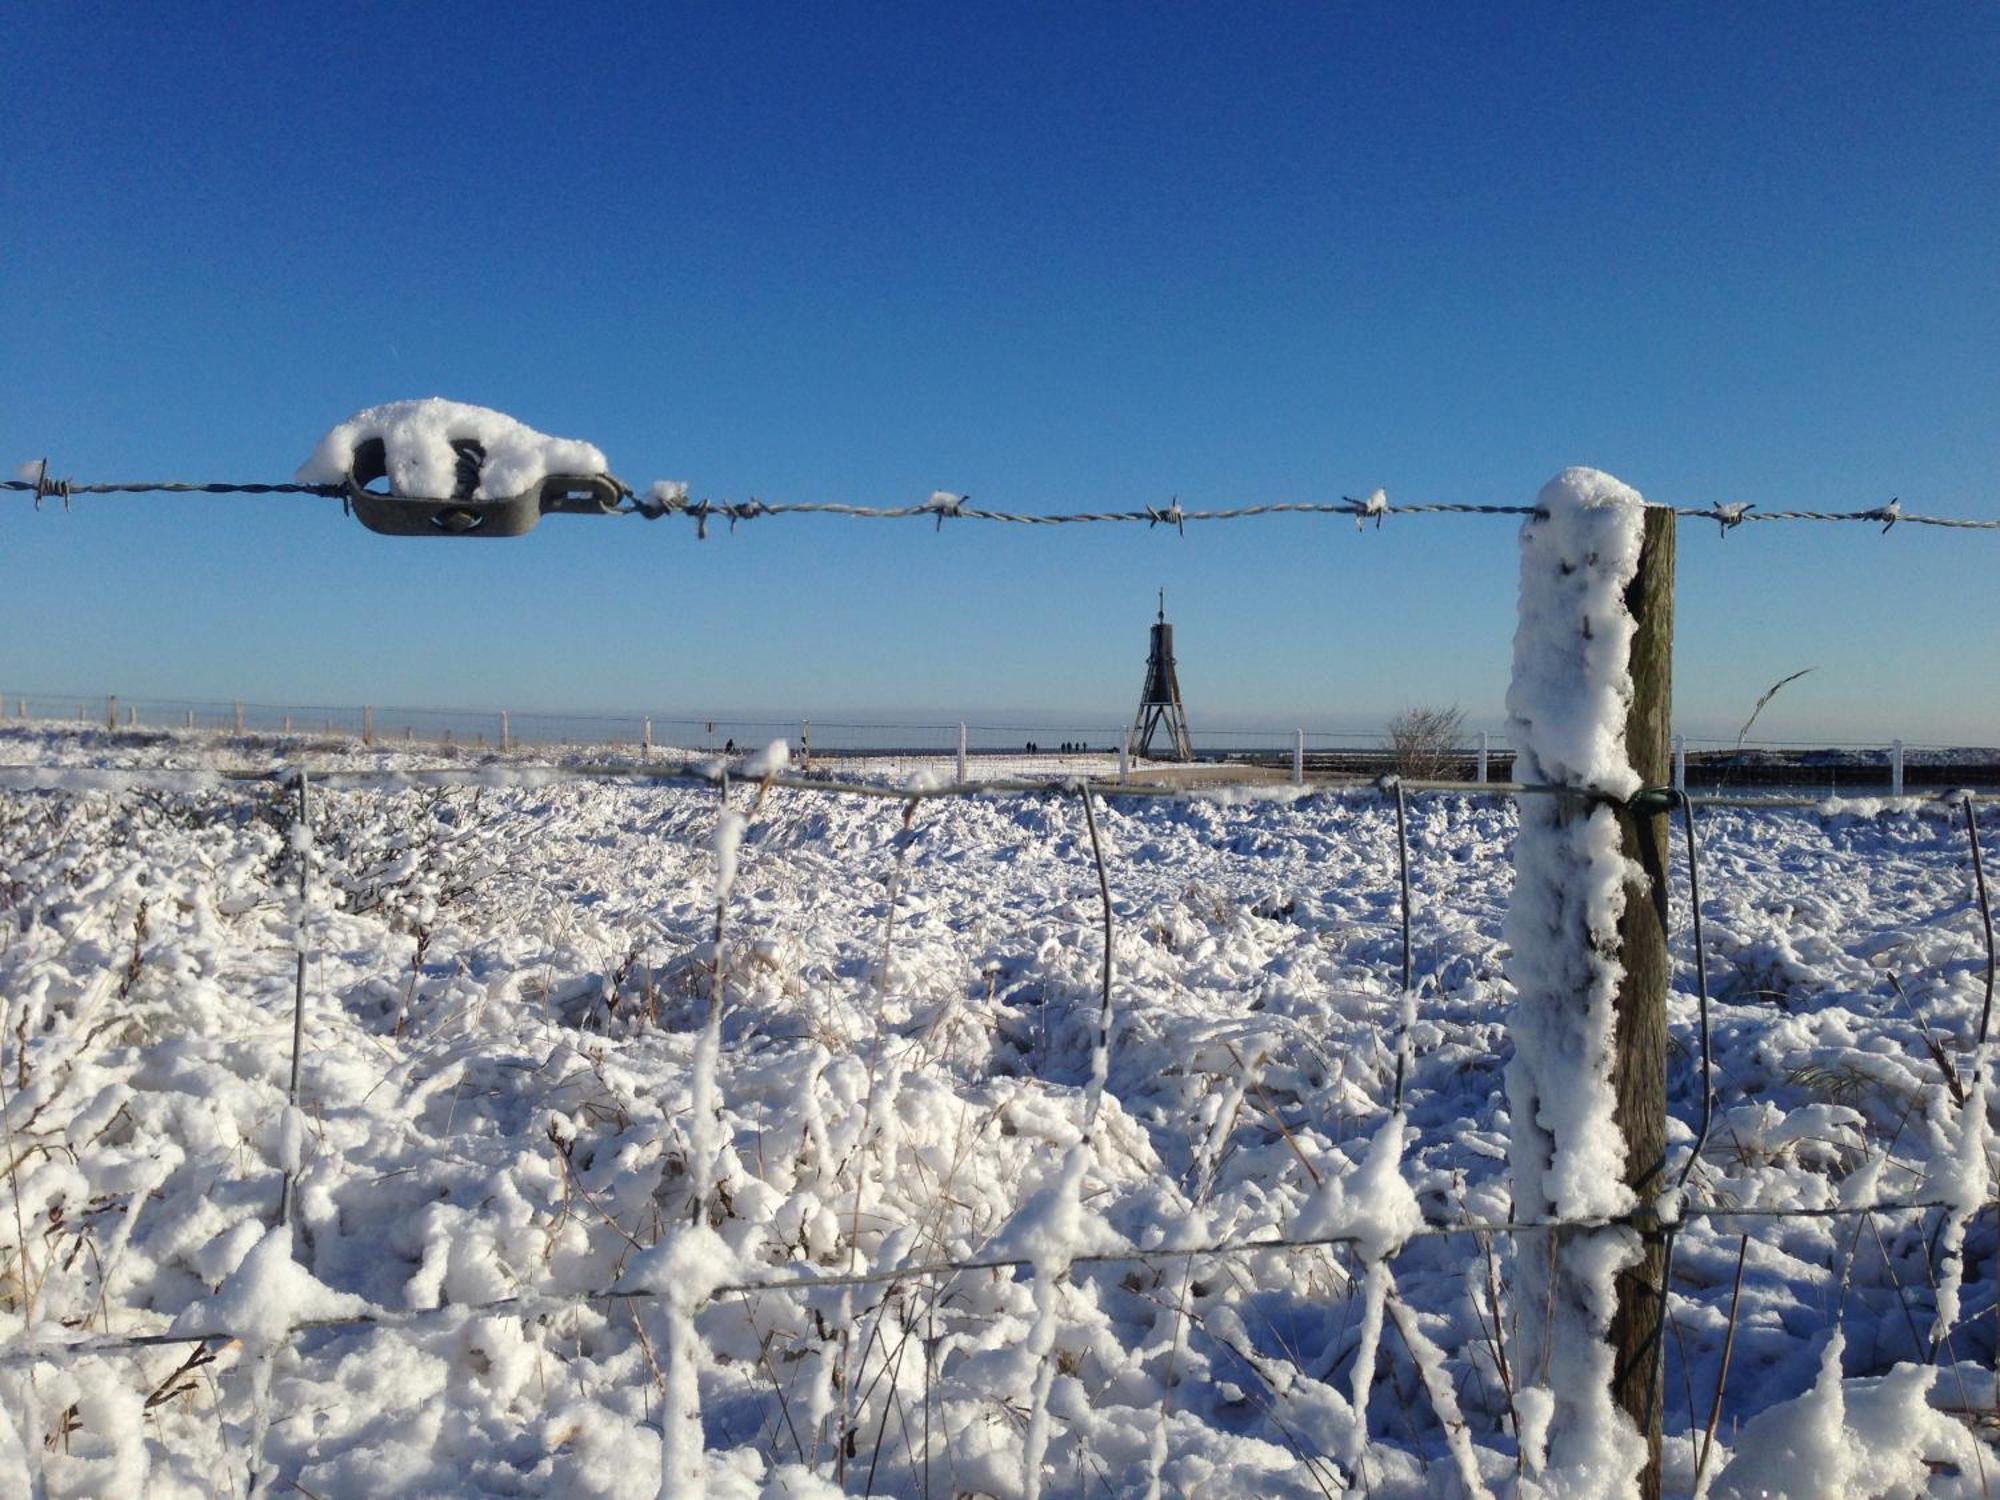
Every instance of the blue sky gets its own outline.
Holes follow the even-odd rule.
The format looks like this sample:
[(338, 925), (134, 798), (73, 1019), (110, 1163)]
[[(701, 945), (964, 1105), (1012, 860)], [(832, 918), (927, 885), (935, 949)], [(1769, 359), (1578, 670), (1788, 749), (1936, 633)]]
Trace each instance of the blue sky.
[[(1566, 463), (1603, 466), (1660, 501), (1863, 509), (1899, 494), (1912, 509), (2000, 517), (2000, 9), (1966, 5), (513, 7), (496, 5), (143, 6), (24, 3), (9, 9), (14, 107), (0, 113), (0, 455), (86, 478), (287, 479), (323, 431), (363, 405), (433, 393), (501, 408), (548, 432), (596, 441), (625, 480), (687, 479), (697, 495), (908, 503), (943, 485), (1018, 510), (1225, 504), (1357, 494), (1521, 504)], [(1513, 522), (1403, 518), (1361, 536), (1344, 520), (1262, 520), (1189, 532), (766, 520), (695, 543), (689, 523), (552, 519), (520, 542), (379, 539), (323, 501), (152, 498), (1, 510), (0, 690), (349, 702), (975, 716), (1014, 708), (1113, 725), (1136, 701), (1155, 587), (1167, 586), (1193, 721), (1369, 729), (1402, 705), (1452, 703), (1497, 726), (1509, 667), (1518, 568)], [(1771, 681), (1813, 665), (1759, 720), (1770, 735), (2000, 742), (2000, 535), (1861, 526), (1682, 530), (1677, 717), (1692, 733), (1732, 732)]]

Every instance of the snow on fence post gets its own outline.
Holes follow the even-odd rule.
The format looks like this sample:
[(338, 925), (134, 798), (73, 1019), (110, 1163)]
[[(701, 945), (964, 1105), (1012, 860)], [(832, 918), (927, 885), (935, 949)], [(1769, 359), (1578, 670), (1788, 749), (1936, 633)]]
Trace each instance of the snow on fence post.
[(1686, 743), (1684, 735), (1676, 733), (1672, 738), (1673, 774), (1673, 789), (1679, 792), (1686, 792)]
[(1130, 746), (1126, 740), (1121, 739), (1118, 752), (1118, 781), (1121, 786), (1129, 784), (1130, 760)]
[(188, 709), (185, 714), (185, 729), (192, 731), (195, 727), (195, 715), (193, 709)]
[(1292, 765), (1292, 782), (1296, 785), (1304, 785), (1304, 765), (1305, 731), (1299, 727), (1295, 732)]
[(652, 720), (648, 717), (642, 721), (642, 738), (641, 742), (642, 758), (649, 757), (653, 746)]
[[(245, 732), (245, 705), (240, 699), (233, 703), (235, 733), (241, 737)], [(289, 732), (289, 718), (286, 725)]]
[(1480, 731), (1476, 770), (1476, 781), (1480, 784), (1486, 784), (1489, 779), (1490, 751), (1490, 732)]
[(1516, 1053), (1507, 1073), (1515, 1215), (1522, 1219), (1596, 1220), (1643, 1216), (1646, 1225), (1557, 1230), (1550, 1257), (1524, 1253), (1519, 1260), (1520, 1370), (1546, 1372), (1523, 1396), (1526, 1468), (1553, 1492), (1650, 1499), (1659, 1495), (1664, 1231), (1649, 1215), (1665, 1184), (1665, 799), (1634, 809), (1627, 799), (1668, 776), (1674, 532), (1671, 512), (1647, 509), (1637, 492), (1598, 470), (1568, 469), (1545, 486), (1522, 534), (1521, 601), (1508, 706), (1518, 783), (1572, 788), (1575, 792), (1521, 796), (1514, 893), (1506, 923), (1509, 974), (1520, 998), (1510, 1025)]
[(1901, 738), (1892, 740), (1890, 750), (1891, 795), (1898, 797), (1904, 795), (1905, 784), (1904, 767), (1904, 744)]
[(105, 722), (107, 731), (115, 732), (118, 727), (118, 701), (115, 693), (106, 696)]
[(968, 770), (967, 759), (968, 755), (967, 724), (961, 720), (958, 725), (958, 735), (956, 765), (956, 778), (961, 785), (968, 780)]
[(498, 748), (503, 752), (507, 751), (511, 745), (510, 734), (509, 715), (507, 710), (499, 711)]

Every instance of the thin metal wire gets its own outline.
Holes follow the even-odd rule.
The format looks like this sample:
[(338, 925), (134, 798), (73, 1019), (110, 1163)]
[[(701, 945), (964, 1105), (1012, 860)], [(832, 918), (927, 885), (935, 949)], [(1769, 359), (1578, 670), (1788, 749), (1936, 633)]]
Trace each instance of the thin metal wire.
[[(498, 1314), (537, 1316), (579, 1306), (611, 1304), (659, 1295), (651, 1285), (548, 1296), (524, 1295), (477, 1303), (445, 1303), (429, 1309), (391, 1310), (297, 1320), (291, 1333), (413, 1326), (452, 1316), (474, 1317)], [(714, 1288), (711, 1298), (754, 1293), (806, 1292), (977, 1273), (1033, 1269), (1034, 1261), (1023, 1254), (928, 1262), (853, 1273), (811, 1274), (732, 1281)], [(1361, 1243), (1355, 1233), (1323, 1236), (1270, 1236), (1184, 1245), (1083, 1252), (1070, 1257), (1071, 1266), (1127, 1265), (1191, 1256), (1215, 1257), (1328, 1248)], [(202, 1329), (127, 1336), (62, 1340), (0, 1347), (0, 1367), (196, 1343), (227, 1343), (242, 1336), (231, 1329)], [(1567, 1220), (1471, 1220), (1422, 1225), (1407, 1236), (1409, 1240), (1653, 1226), (1653, 1216), (1643, 1211), (1621, 1216)], [(1916, 1212), (1951, 1206), (1937, 1200), (1805, 1208), (1744, 1207), (1720, 1204), (1688, 1204), (1680, 1210), (1680, 1219), (1837, 1219), (1877, 1213)]]
[[(1084, 786), (1103, 799), (1267, 797), (1278, 802), (1320, 797), (1370, 801), (1385, 795), (1379, 780), (1316, 781), (1301, 789), (1286, 778), (1252, 781), (1228, 778), (1229, 765), (1217, 765), (1225, 779), (1208, 783), (1128, 782), (1074, 775), (901, 785), (789, 772), (758, 778), (783, 789), (901, 801), (973, 798), (1074, 796)], [(532, 788), (562, 783), (714, 786), (732, 763), (716, 757), (653, 765), (584, 764), (569, 766), (527, 763), (466, 768), (418, 768), (390, 771), (309, 768), (313, 779), (328, 790), (396, 791), (422, 787)], [(119, 769), (0, 763), (0, 790), (48, 792), (144, 789), (188, 792), (213, 790), (224, 784), (289, 783), (300, 771), (294, 765), (262, 770)], [(1948, 789), (1929, 794), (1786, 797), (1690, 795), (1691, 806), (1749, 810), (1813, 810), (1837, 813), (1847, 804), (1871, 808), (1891, 801), (1907, 807), (2000, 803), (2000, 794)], [(1625, 799), (1586, 788), (1549, 784), (1408, 780), (1400, 784), (1409, 793), (1483, 797), (1556, 796), (1623, 804)]]
[[(1699, 858), (1693, 803), (1683, 788), (1672, 788), (1671, 797), (1681, 805), (1686, 830), (1690, 909), (1694, 948), (1698, 1006), (1697, 1021), (1702, 1099), (1699, 1129), (1674, 1186), (1676, 1194), (1683, 1190), (1703, 1150), (1712, 1126), (1715, 1098), (1711, 1030), (1698, 868)], [(1670, 1225), (1664, 1234), (1659, 1296), (1663, 1311), (1671, 1293), (1680, 1222)], [(1646, 1408), (1650, 1413), (1665, 1375), (1665, 1340), (1656, 1336), (1655, 1357), (1650, 1370)]]
[(1230, 520), (1278, 514), (1325, 515), (1362, 519), (1397, 514), (1429, 514), (1527, 516), (1538, 514), (1535, 506), (1431, 503), (1371, 508), (1367, 502), (1347, 499), (1337, 502), (1269, 502), (1236, 507), (1188, 510), (1179, 506), (1053, 513), (1036, 513), (993, 510), (961, 504), (951, 507), (926, 504), (895, 507), (868, 506), (841, 502), (726, 502), (678, 499), (661, 502), (637, 498), (629, 511), (652, 520), (679, 513), (689, 515), (703, 526), (710, 517), (736, 521), (797, 514), (833, 515), (846, 518), (891, 520), (921, 518), (959, 518), (1012, 524), (1047, 525), (1122, 523), (1168, 524), (1178, 529), (1186, 522)]
[(67, 479), (49, 479), (45, 474), (37, 481), (0, 480), (0, 490), (34, 494), (36, 498), (104, 494), (168, 493), (274, 495), (308, 495), (323, 498), (343, 498), (348, 492), (344, 485), (287, 483), (183, 482), (124, 482), (79, 484)]
[(1987, 957), (1984, 996), (1977, 1038), (1977, 1045), (1982, 1048), (1987, 1043), (1994, 999), (1996, 959), (1993, 921), (1975, 813), (1969, 796), (1965, 808), (1966, 825), (1970, 844), (1983, 939)]
[(1699, 1129), (1676, 1186), (1684, 1187), (1710, 1133), (1715, 1099), (1709, 1001), (1698, 867), (1699, 853), (1692, 799), (1682, 790), (1673, 794), (1681, 804), (1686, 832), (1691, 921), (1695, 960), (1695, 973), (1698, 1003), (1698, 1027), (1702, 1105)]
[[(292, 1044), (287, 1098), (289, 1110), (296, 1113), (299, 1101), (305, 1001), (307, 985), (308, 953), (309, 883), (312, 852), (312, 833), (307, 772), (302, 769), (296, 775), (297, 798), (296, 819), (299, 864), (298, 885), (298, 926)], [(296, 1172), (288, 1165), (282, 1180), (279, 1221), (286, 1226), (291, 1225), (296, 1193)], [(288, 1120), (287, 1133), (292, 1129)]]
[(1403, 1105), (1411, 1041), (1408, 1022), (1411, 1014), (1413, 978), (1412, 909), (1408, 848), (1406, 794), (1402, 778), (1393, 778), (1400, 889), (1402, 995), (1393, 1089), (1392, 1112), (1401, 1112)]

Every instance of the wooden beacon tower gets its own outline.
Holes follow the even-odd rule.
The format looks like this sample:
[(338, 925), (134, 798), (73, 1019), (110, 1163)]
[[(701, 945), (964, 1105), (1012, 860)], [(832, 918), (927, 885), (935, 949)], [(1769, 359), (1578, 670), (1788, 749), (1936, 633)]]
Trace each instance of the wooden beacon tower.
[(1180, 761), (1193, 760), (1193, 751), (1178, 683), (1173, 648), (1173, 628), (1164, 617), (1164, 588), (1160, 591), (1159, 616), (1151, 628), (1150, 654), (1140, 704), (1126, 745), (1133, 758), (1148, 758), (1155, 735), (1164, 729), (1171, 758)]

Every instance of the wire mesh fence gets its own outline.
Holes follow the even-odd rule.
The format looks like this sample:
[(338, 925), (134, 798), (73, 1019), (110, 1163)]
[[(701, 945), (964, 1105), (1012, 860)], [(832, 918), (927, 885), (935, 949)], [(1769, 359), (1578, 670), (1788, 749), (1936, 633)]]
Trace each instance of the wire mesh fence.
[[(810, 1234), (793, 1253), (754, 1264), (749, 1273), (698, 1278), (699, 1295), (686, 1294), (668, 1271), (673, 1250), (691, 1243), (670, 1212), (649, 1228), (624, 1224), (592, 1196), (612, 1191), (601, 1172), (593, 1179), (565, 1153), (575, 1148), (555, 1140), (566, 1203), (574, 1191), (579, 1216), (595, 1216), (600, 1239), (611, 1229), (631, 1241), (629, 1274), (608, 1277), (593, 1288), (514, 1292), (500, 1296), (441, 1296), (433, 1307), (400, 1308), (366, 1305), (331, 1309), (291, 1308), (274, 1321), (234, 1323), (213, 1309), (166, 1328), (124, 1335), (75, 1329), (61, 1336), (29, 1316), (11, 1347), (0, 1347), (0, 1367), (39, 1368), (90, 1356), (131, 1356), (174, 1346), (193, 1350), (154, 1392), (180, 1388), (182, 1374), (201, 1369), (224, 1349), (245, 1351), (239, 1379), (252, 1387), (261, 1425), (251, 1438), (248, 1465), (252, 1490), (300, 1478), (282, 1442), (272, 1451), (269, 1424), (286, 1422), (290, 1414), (270, 1409), (270, 1370), (275, 1359), (296, 1357), (317, 1338), (375, 1330), (471, 1327), (474, 1320), (497, 1317), (529, 1325), (590, 1308), (608, 1316), (640, 1305), (659, 1310), (663, 1345), (690, 1336), (697, 1313), (735, 1300), (792, 1297), (838, 1333), (839, 1362), (821, 1371), (827, 1388), (841, 1393), (818, 1410), (819, 1435), (791, 1433), (799, 1457), (833, 1469), (844, 1483), (851, 1462), (858, 1483), (869, 1438), (879, 1447), (891, 1410), (885, 1396), (861, 1394), (870, 1379), (886, 1393), (896, 1392), (904, 1344), (891, 1350), (883, 1323), (899, 1316), (903, 1338), (915, 1337), (912, 1307), (936, 1317), (939, 1299), (949, 1288), (963, 1294), (969, 1280), (1022, 1273), (1037, 1292), (1029, 1346), (1040, 1351), (1028, 1421), (1046, 1423), (1051, 1386), (1046, 1375), (1066, 1358), (1056, 1344), (1064, 1323), (1053, 1288), (1099, 1274), (1115, 1290), (1140, 1266), (1170, 1289), (1176, 1271), (1186, 1285), (1196, 1279), (1236, 1275), (1227, 1266), (1249, 1266), (1253, 1286), (1280, 1259), (1337, 1250), (1326, 1274), (1350, 1281), (1350, 1289), (1400, 1329), (1410, 1348), (1424, 1402), (1469, 1491), (1484, 1484), (1458, 1437), (1469, 1429), (1469, 1420), (1449, 1386), (1436, 1378), (1446, 1356), (1399, 1303), (1394, 1266), (1426, 1241), (1471, 1241), (1474, 1246), (1610, 1229), (1653, 1234), (1668, 1226), (1709, 1225), (1715, 1232), (1742, 1236), (1744, 1244), (1776, 1234), (1783, 1244), (1787, 1225), (1831, 1221), (1852, 1225), (1851, 1236), (1888, 1233), (1901, 1245), (1920, 1241), (1967, 1208), (1962, 1196), (1923, 1190), (1922, 1173), (1907, 1179), (1915, 1191), (1870, 1194), (1853, 1201), (1767, 1203), (1733, 1197), (1729, 1173), (1718, 1171), (1694, 1180), (1685, 1198), (1663, 1210), (1655, 1204), (1620, 1220), (1518, 1222), (1511, 1215), (1470, 1212), (1466, 1201), (1425, 1203), (1417, 1220), (1386, 1239), (1369, 1224), (1323, 1226), (1318, 1232), (1279, 1233), (1264, 1225), (1240, 1234), (1215, 1233), (1200, 1214), (1157, 1221), (1127, 1243), (1103, 1248), (1079, 1241), (1056, 1248), (996, 1236), (964, 1254), (921, 1254), (921, 1241), (897, 1241), (893, 1229), (870, 1232), (871, 1254), (861, 1255), (859, 1223), (832, 1226), (833, 1252), (817, 1256), (808, 1249)], [(286, 831), (267, 864), (268, 899), (282, 903), (315, 849), (328, 859), (335, 830), (314, 826), (313, 805), (325, 816), (346, 800), (363, 799), (347, 811), (345, 826), (399, 816), (397, 805), (428, 796), (455, 795), (471, 802), (430, 803), (426, 814), (458, 827), (486, 816), (505, 818), (505, 807), (484, 815), (478, 797), (565, 787), (616, 785), (635, 798), (675, 791), (681, 799), (671, 837), (714, 843), (717, 857), (736, 848), (716, 832), (774, 816), (772, 797), (800, 796), (807, 802), (862, 798), (887, 806), (904, 830), (889, 845), (897, 872), (905, 867), (918, 805), (941, 800), (975, 799), (982, 805), (1080, 809), (1090, 820), (1090, 839), (1073, 841), (1073, 855), (1086, 869), (1083, 902), (1096, 910), (1077, 915), (1081, 928), (1102, 924), (1101, 969), (1092, 990), (1103, 1017), (1093, 1036), (1080, 1044), (1092, 1059), (1083, 1077), (1102, 1079), (1114, 1049), (1129, 1043), (1139, 1018), (1122, 1016), (1132, 988), (1114, 966), (1121, 926), (1133, 918), (1117, 896), (1116, 859), (1108, 860), (1096, 838), (1096, 806), (1115, 806), (1121, 798), (1170, 795), (1183, 805), (1191, 800), (1185, 788), (1120, 787), (1114, 777), (1037, 780), (1033, 766), (1014, 765), (1007, 781), (982, 785), (931, 780), (911, 786), (880, 777), (847, 780), (778, 769), (770, 760), (753, 775), (724, 759), (607, 768), (492, 764), (459, 768), (355, 768), (352, 763), (225, 773), (196, 770), (56, 770), (46, 766), (12, 766), (0, 780), (0, 788), (30, 800), (107, 796), (116, 799), (217, 799)], [(1413, 1031), (1427, 1022), (1438, 990), (1421, 986), (1412, 968), (1413, 932), (1455, 919), (1446, 884), (1425, 886), (1420, 876), (1433, 835), (1419, 834), (1415, 850), (1400, 810), (1405, 796), (1432, 796), (1502, 807), (1511, 796), (1553, 794), (1564, 789), (1504, 786), (1477, 788), (1394, 785), (1332, 793), (1346, 806), (1368, 810), (1406, 873), (1414, 858), (1420, 877), (1415, 895), (1407, 875), (1399, 886), (1387, 886), (1355, 926), (1372, 925), (1388, 955), (1400, 945), (1403, 995), (1420, 999), (1387, 1048), (1394, 1053), (1398, 1095), (1404, 1066), (1422, 1067)], [(730, 879), (719, 879), (713, 902), (711, 945), (691, 950), (695, 966), (683, 972), (688, 1012), (679, 1025), (703, 1031), (715, 1046), (725, 1045), (731, 942), (753, 957), (770, 914), (735, 892)], [(311, 1105), (311, 1089), (300, 1099), (296, 1071), (310, 1007), (329, 1003), (311, 994), (307, 961), (330, 941), (324, 925), (333, 893), (323, 866), (296, 912), (298, 962), (293, 991), (293, 1105)], [(1277, 1105), (1248, 1082), (1235, 1089), (1234, 1113), (1268, 1117), (1268, 1148), (1308, 1174), (1318, 1170), (1297, 1145), (1314, 1113), (1310, 1098)], [(663, 1121), (658, 1128), (682, 1141), (686, 1157), (708, 1156), (708, 1190), (667, 1195), (694, 1205), (693, 1231), (737, 1216), (737, 1209), (715, 1203), (721, 1154), (742, 1144), (702, 1140), (699, 1125)], [(1220, 1327), (1207, 1333), (1266, 1385), (1273, 1410), (1298, 1414), (1275, 1394), (1282, 1384), (1308, 1378), (1302, 1369), (1284, 1375), (1252, 1337)], [(884, 904), (880, 968), (860, 981), (878, 1003), (894, 982), (898, 888), (892, 878)], [(1304, 1461), (1329, 1484), (1349, 1485), (1361, 1481), (1356, 1454), (1327, 1438)], [(1934, 813), (1964, 820), (1966, 858), (1979, 870), (1981, 799), (1955, 797), (1927, 800)], [(1989, 1292), (1977, 1292), (1932, 1346), (1953, 1336), (1991, 1338), (1979, 1320), (1990, 1320), (1995, 1303)], [(1698, 1024), (1704, 1071), (1708, 1059), (1707, 965), (1695, 964), (1703, 1004), (1699, 1017), (1685, 1016), (1678, 1033), (1690, 1047)], [(1756, 799), (1690, 798), (1726, 817), (1754, 818), (1772, 815)], [(1708, 1281), (1674, 1292), (1683, 1313), (1714, 1312), (1714, 1283)], [(1981, 874), (1979, 915), (1985, 939), (1985, 980), (1990, 1001), (1992, 978), (1992, 927)], [(872, 1095), (856, 1146), (894, 1134), (885, 1117), (873, 1110)], [(285, 1227), (284, 1258), (291, 1256), (292, 1167), (273, 1222)], [(1500, 1295), (1492, 1296), (1494, 1377), (1500, 1377), (1505, 1339), (1499, 1332)], [(783, 1382), (773, 1374), (765, 1405), (780, 1409), (785, 1425), (793, 1425)], [(1683, 1101), (1714, 1097), (1716, 1082), (1704, 1072), (1683, 1089)], [(26, 1064), (27, 1033), (15, 1032), (14, 1075)], [(1679, 880), (1691, 881), (1697, 870), (1685, 845), (1679, 853)], [(1699, 906), (1678, 886), (1675, 898), (1682, 923)], [(1173, 1346), (1190, 1336), (1181, 1326), (1191, 1317), (1183, 1290)], [(1709, 1130), (1705, 1123), (1684, 1164), (1694, 1168)], [(665, 1443), (676, 1419), (661, 1405), (657, 1425)], [(905, 1435), (906, 1448), (929, 1462), (933, 1445), (913, 1442)], [(1686, 1430), (1691, 1445), (1699, 1424), (1691, 1396)], [(657, 1378), (662, 1403), (679, 1382)], [(712, 800), (706, 812), (685, 802), (689, 795)], [(857, 1215), (865, 1195), (860, 1185), (850, 1185)], [(427, 1065), (443, 1073), (450, 1057), (432, 1057)], [(1390, 1106), (1385, 1096), (1369, 1107), (1375, 1117)], [(1756, 961), (1739, 951), (1720, 962)], [(1954, 1052), (1934, 1054), (1947, 1071)], [(1732, 1149), (1759, 1150), (1737, 1136)], [(350, 882), (344, 899), (351, 904), (359, 887)], [(1502, 1437), (1507, 1421), (1489, 1411)], [(857, 1292), (869, 1293), (858, 1310), (852, 1300)], [(1215, 837), (1228, 840), (1227, 826), (1217, 826)], [(1912, 1322), (1912, 1343), (1925, 1343)], [(1169, 1415), (1163, 1403), (1159, 1418), (1164, 1429)], [(1087, 1114), (1083, 1142), (1091, 1141)], [(1359, 1402), (1366, 1422), (1365, 1390)]]

